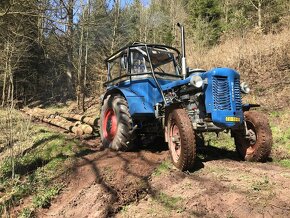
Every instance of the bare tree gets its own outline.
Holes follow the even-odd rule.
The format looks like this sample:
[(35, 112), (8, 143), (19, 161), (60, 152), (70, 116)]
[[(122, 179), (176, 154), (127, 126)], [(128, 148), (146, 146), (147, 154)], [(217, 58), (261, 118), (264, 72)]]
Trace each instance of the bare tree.
[(115, 45), (117, 36), (117, 32), (119, 23), (120, 15), (120, 0), (114, 0), (114, 21), (113, 28), (112, 39), (110, 49), (110, 53), (112, 54), (115, 48)]
[(82, 14), (82, 18), (80, 22), (80, 35), (78, 57), (77, 82), (76, 89), (77, 101), (78, 109), (84, 111), (84, 93), (83, 78), (82, 65), (83, 55), (84, 37), (84, 31), (85, 13), (85, 9), (86, 9), (83, 3), (83, 0), (81, 0)]
[(73, 23), (74, 15), (74, 0), (68, 0), (68, 3), (66, 4), (61, 0), (66, 10), (67, 16), (67, 25), (66, 38), (67, 44), (66, 42), (67, 54), (67, 68), (66, 72), (68, 77), (68, 82), (69, 94), (71, 95), (73, 91), (73, 79), (74, 81), (73, 74), (73, 36), (74, 30), (73, 26), (74, 22)]
[(262, 8), (263, 0), (249, 0), (249, 1), (251, 4), (257, 11), (258, 23), (257, 21), (258, 27), (261, 31), (262, 29)]

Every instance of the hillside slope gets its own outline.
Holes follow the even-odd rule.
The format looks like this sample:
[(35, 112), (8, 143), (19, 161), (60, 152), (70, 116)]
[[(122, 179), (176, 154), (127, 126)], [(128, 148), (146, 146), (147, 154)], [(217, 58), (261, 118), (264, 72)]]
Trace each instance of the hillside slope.
[(286, 29), (278, 34), (272, 34), (264, 35), (252, 33), (248, 33), (245, 37), (229, 39), (217, 46), (209, 50), (203, 50), (195, 49), (194, 47), (189, 50), (189, 58), (188, 63), (191, 67), (209, 69), (216, 67), (229, 67), (235, 69), (241, 73), (241, 80), (249, 83), (252, 90), (251, 95), (247, 96), (244, 101), (250, 101), (253, 103), (259, 103), (263, 105), (263, 107), (269, 110), (289, 107), (290, 103), (290, 29)]

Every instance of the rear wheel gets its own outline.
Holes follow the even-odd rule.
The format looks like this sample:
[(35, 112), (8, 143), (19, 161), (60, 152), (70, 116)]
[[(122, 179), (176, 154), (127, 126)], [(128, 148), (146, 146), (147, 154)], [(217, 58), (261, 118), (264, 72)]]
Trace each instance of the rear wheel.
[(259, 112), (255, 111), (246, 111), (244, 114), (245, 118), (245, 122), (247, 126), (248, 132), (248, 136), (246, 137), (243, 131), (239, 131), (233, 132), (234, 137), (237, 151), (242, 158), (247, 161), (257, 162), (261, 162), (266, 161), (269, 156), (271, 152), (272, 144), (272, 133), (266, 116)]
[(191, 169), (193, 167), (196, 155), (196, 148), (195, 135), (193, 130), (191, 121), (188, 116), (187, 112), (183, 109), (175, 109), (169, 113), (167, 127), (167, 136), (169, 149), (173, 163), (177, 168), (183, 171)]
[(133, 142), (133, 134), (132, 119), (129, 111), (127, 102), (123, 96), (119, 95), (108, 95), (104, 101), (101, 112), (100, 131), (102, 143), (104, 147), (108, 147), (115, 150), (128, 150), (132, 149), (133, 145), (132, 140)]

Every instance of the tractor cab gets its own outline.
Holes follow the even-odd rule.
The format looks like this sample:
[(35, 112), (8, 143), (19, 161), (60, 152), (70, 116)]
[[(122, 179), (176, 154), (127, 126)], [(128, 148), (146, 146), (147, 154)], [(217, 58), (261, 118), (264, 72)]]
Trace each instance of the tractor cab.
[(144, 79), (145, 78), (151, 78), (156, 77), (156, 79), (167, 80), (175, 80), (181, 78), (181, 69), (179, 64), (180, 60), (180, 54), (178, 50), (169, 46), (148, 44), (137, 43), (133, 43), (133, 44), (123, 48), (118, 51), (111, 56), (106, 60), (108, 72), (107, 82), (104, 84), (108, 87), (114, 85), (127, 81)]

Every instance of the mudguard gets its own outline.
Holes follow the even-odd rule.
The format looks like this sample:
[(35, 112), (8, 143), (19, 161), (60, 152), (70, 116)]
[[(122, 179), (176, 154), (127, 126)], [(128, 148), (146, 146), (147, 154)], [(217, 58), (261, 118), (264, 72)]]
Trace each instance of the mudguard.
[(139, 117), (155, 116), (155, 111), (154, 106), (158, 103), (162, 101), (162, 97), (156, 86), (155, 82), (151, 79), (145, 79), (143, 80), (129, 81), (121, 83), (117, 86), (113, 86), (108, 89), (105, 94), (104, 98), (109, 94), (118, 93), (124, 96), (128, 103), (129, 107), (129, 111), (132, 117), (140, 116)]

